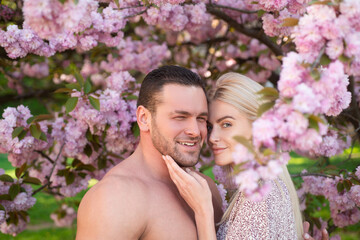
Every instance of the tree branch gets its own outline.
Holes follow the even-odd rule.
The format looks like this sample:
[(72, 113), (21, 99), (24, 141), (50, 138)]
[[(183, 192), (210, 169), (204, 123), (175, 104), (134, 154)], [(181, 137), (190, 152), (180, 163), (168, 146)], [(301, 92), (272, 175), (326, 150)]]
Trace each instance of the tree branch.
[(46, 175), (47, 183), (35, 190), (32, 194), (32, 196), (39, 192), (43, 189), (50, 186), (52, 182), (50, 180), (57, 163), (58, 160), (61, 154), (63, 148), (65, 144), (66, 143), (63, 143), (60, 148), (59, 152), (55, 160), (54, 162), (53, 160), (53, 166), (49, 175), (47, 177)]
[(256, 13), (259, 11), (255, 11), (240, 9), (236, 8), (229, 6), (228, 6), (217, 4), (211, 3), (213, 4), (209, 4), (217, 8), (229, 9), (230, 10), (236, 11), (241, 13), (252, 14)]
[(291, 177), (295, 178), (296, 177), (312, 176), (317, 176), (321, 177), (332, 178), (334, 179), (335, 178), (334, 176), (318, 173), (302, 173), (300, 174), (291, 174)]
[(282, 56), (283, 54), (281, 47), (276, 44), (264, 33), (262, 29), (258, 30), (246, 28), (235, 20), (229, 16), (225, 13), (217, 9), (212, 5), (208, 4), (207, 7), (207, 11), (211, 14), (225, 21), (226, 22), (237, 31), (250, 37), (252, 37), (258, 40), (262, 43), (266, 45), (276, 56)]

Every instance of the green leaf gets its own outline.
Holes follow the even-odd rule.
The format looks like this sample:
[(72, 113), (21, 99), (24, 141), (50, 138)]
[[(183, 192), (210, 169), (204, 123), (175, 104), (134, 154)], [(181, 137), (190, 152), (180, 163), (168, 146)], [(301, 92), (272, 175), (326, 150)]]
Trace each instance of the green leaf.
[(89, 128), (86, 133), (86, 139), (91, 142), (92, 140), (93, 142), (93, 137)]
[(24, 221), (28, 221), (27, 220), (28, 213), (25, 211), (19, 211), (18, 214)]
[(249, 140), (242, 136), (234, 136), (233, 138), (238, 142), (247, 148), (251, 153), (255, 154), (255, 152)]
[(15, 170), (15, 174), (18, 179), (21, 177), (22, 173), (26, 170), (27, 166), (27, 165), (25, 162), (20, 168), (16, 168)]
[(285, 18), (283, 21), (282, 27), (290, 27), (298, 25), (299, 19), (295, 18)]
[(93, 151), (92, 150), (91, 146), (88, 144), (87, 143), (84, 149), (84, 153), (89, 157), (91, 156)]
[[(72, 92), (74, 88), (73, 88), (69, 86), (69, 88), (60, 88), (53, 92), (56, 93), (71, 93)], [(67, 85), (71, 85), (72, 86), (71, 84), (67, 84)]]
[(84, 80), (81, 74), (80, 74), (78, 69), (76, 65), (72, 63), (71, 65), (70, 63), (70, 67), (69, 65), (71, 73), (73, 74), (76, 79), (78, 84), (82, 87), (84, 83)]
[(99, 99), (95, 98), (91, 96), (88, 96), (90, 103), (96, 110), (100, 111), (100, 103)]
[(9, 194), (3, 194), (1, 195), (0, 196), (0, 200), (6, 200), (11, 201), (12, 200)]
[(74, 89), (78, 91), (81, 91), (81, 85), (77, 83), (72, 83), (64, 85), (67, 86), (65, 87), (72, 91)]
[(23, 130), (19, 135), (18, 137), (19, 141), (21, 140), (27, 135), (27, 131)]
[(266, 148), (263, 152), (264, 157), (265, 156), (269, 156), (274, 154), (274, 153), (270, 148)]
[(323, 123), (324, 125), (324, 121), (319, 117), (315, 115), (311, 115), (307, 118), (309, 119), (309, 124), (310, 128), (314, 128), (315, 129), (318, 131), (319, 131), (319, 123)]
[(20, 126), (22, 127), (18, 127), (13, 130), (12, 135), (13, 140), (14, 138), (19, 136), (20, 134), (24, 129), (24, 127)]
[(330, 64), (331, 63), (331, 59), (325, 54), (323, 54), (320, 59), (320, 64), (324, 66), (326, 66)]
[(86, 82), (85, 80), (84, 89), (84, 93), (86, 94), (90, 93), (90, 92), (92, 88), (92, 86), (89, 78), (87, 78)]
[(4, 174), (0, 175), (0, 181), (7, 182), (14, 182), (13, 178), (9, 175), (7, 174)]
[(351, 60), (352, 59), (342, 54), (338, 59), (342, 62), (345, 63), (349, 63)]
[(62, 170), (58, 170), (57, 175), (58, 176), (66, 176), (68, 174), (69, 170), (70, 169), (60, 169)]
[(274, 88), (268, 87), (266, 87), (264, 88), (258, 92), (256, 93), (263, 96), (261, 97), (263, 98), (267, 98), (269, 100), (275, 100), (279, 98), (279, 92)]
[(98, 165), (98, 169), (100, 170), (105, 168), (106, 167), (107, 159), (104, 157), (100, 158), (99, 159), (97, 165)]
[(352, 182), (349, 180), (344, 180), (343, 183), (346, 190), (346, 191), (350, 191), (350, 190), (352, 186)]
[(42, 131), (39, 139), (43, 141), (47, 142), (47, 137), (45, 133), (43, 132)]
[(311, 77), (316, 81), (320, 80), (321, 75), (320, 74), (318, 70), (317, 69), (313, 69), (310, 73)]
[(74, 110), (76, 106), (78, 101), (78, 97), (72, 97), (68, 99), (65, 105), (66, 111), (66, 113), (68, 113)]
[(239, 48), (241, 52), (244, 52), (248, 50), (248, 46), (244, 44), (242, 44), (242, 46), (241, 44)]
[(260, 18), (267, 12), (263, 10), (261, 8), (259, 11), (258, 9), (257, 16)]
[(120, 7), (119, 2), (119, 0), (114, 0), (115, 3), (118, 8)]
[(89, 164), (82, 164), (80, 165), (75, 169), (79, 171), (82, 170), (86, 170), (92, 172), (96, 170), (96, 169), (93, 165)]
[(1, 210), (5, 211), (5, 207), (1, 204), (0, 205), (0, 210)]
[(129, 95), (124, 99), (129, 100), (136, 100), (139, 98), (137, 96), (133, 95)]
[(16, 196), (20, 193), (20, 185), (18, 184), (15, 184), (11, 185), (9, 190), (9, 194), (12, 200), (14, 200)]
[(28, 123), (26, 124), (30, 124), (35, 120), (35, 116), (31, 116), (33, 117), (28, 118), (26, 122)]
[(259, 106), (257, 113), (258, 118), (259, 117), (264, 113), (270, 109), (275, 105), (275, 101), (270, 101), (272, 102), (267, 102)]
[(30, 132), (33, 137), (37, 139), (40, 139), (41, 133), (41, 131), (38, 125), (34, 124), (30, 125)]
[(39, 179), (32, 177), (25, 177), (23, 180), (24, 183), (28, 183), (37, 185), (41, 185), (41, 181)]
[(137, 122), (135, 122), (132, 124), (132, 128), (131, 129), (134, 136), (137, 137), (140, 135), (140, 130), (138, 125)]
[(54, 118), (54, 116), (50, 114), (39, 114), (41, 115), (37, 115), (35, 118), (35, 121), (39, 122), (37, 121), (49, 120)]
[(342, 182), (338, 182), (337, 187), (337, 189), (338, 193), (342, 193), (344, 190), (344, 184)]
[(66, 185), (70, 185), (71, 184), (75, 181), (75, 174), (72, 172), (68, 172), (68, 173), (65, 177), (66, 181)]

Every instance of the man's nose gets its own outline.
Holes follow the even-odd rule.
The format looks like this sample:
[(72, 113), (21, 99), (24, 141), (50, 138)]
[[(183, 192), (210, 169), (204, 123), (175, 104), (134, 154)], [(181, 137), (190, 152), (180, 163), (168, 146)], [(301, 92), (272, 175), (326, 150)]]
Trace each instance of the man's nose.
[(200, 124), (196, 119), (194, 120), (189, 121), (189, 125), (187, 127), (185, 131), (186, 134), (193, 137), (196, 137), (200, 135), (200, 128), (199, 124)]

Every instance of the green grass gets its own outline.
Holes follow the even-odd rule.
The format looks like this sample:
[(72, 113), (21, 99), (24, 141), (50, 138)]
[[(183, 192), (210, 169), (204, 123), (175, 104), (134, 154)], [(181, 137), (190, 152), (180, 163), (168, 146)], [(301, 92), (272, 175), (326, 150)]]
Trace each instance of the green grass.
[[(60, 205), (55, 198), (42, 192), (35, 195), (37, 201), (34, 207), (29, 210), (30, 219), (29, 228), (15, 237), (3, 234), (0, 233), (0, 240), (36, 240), (40, 239), (55, 240), (68, 240), (75, 239), (76, 231), (76, 224), (75, 222), (71, 228), (57, 228), (53, 226), (48, 226), (53, 223), (49, 216)], [(350, 152), (349, 149), (345, 151), (343, 155), (329, 159), (331, 164), (350, 171), (354, 170), (358, 166), (360, 165), (360, 146), (356, 146), (353, 150), (352, 156), (350, 160), (344, 162), (343, 159), (347, 159)], [(298, 174), (304, 169), (310, 171), (315, 168), (318, 161), (305, 158), (293, 153), (290, 156), (292, 157), (288, 165), (289, 172), (292, 174)], [(358, 229), (360, 228), (360, 224), (355, 224), (357, 225), (350, 226), (343, 229), (337, 229), (334, 234), (340, 234), (343, 240), (349, 240), (360, 239), (360, 235)], [(14, 176), (14, 169), (8, 161), (6, 154), (0, 154), (0, 168), (3, 168), (7, 174)], [(76, 197), (72, 198), (74, 200), (81, 200), (86, 191), (81, 191)], [(205, 170), (205, 174), (213, 178), (212, 168)], [(323, 211), (317, 213), (323, 217), (329, 217), (329, 212)], [(45, 229), (35, 230), (36, 227), (40, 227), (45, 225)], [(93, 185), (94, 181), (90, 184)]]

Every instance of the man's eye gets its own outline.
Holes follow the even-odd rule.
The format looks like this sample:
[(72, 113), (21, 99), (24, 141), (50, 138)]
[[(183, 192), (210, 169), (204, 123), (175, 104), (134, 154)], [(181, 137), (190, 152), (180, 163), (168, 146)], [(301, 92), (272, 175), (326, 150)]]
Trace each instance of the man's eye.
[(230, 123), (226, 123), (228, 122), (222, 124), (223, 129), (224, 128), (227, 128), (232, 126), (232, 124)]
[(178, 116), (176, 117), (175, 118), (175, 119), (180, 120), (182, 120), (186, 118), (183, 116)]
[(208, 120), (206, 118), (200, 117), (199, 116), (198, 120), (206, 122)]

